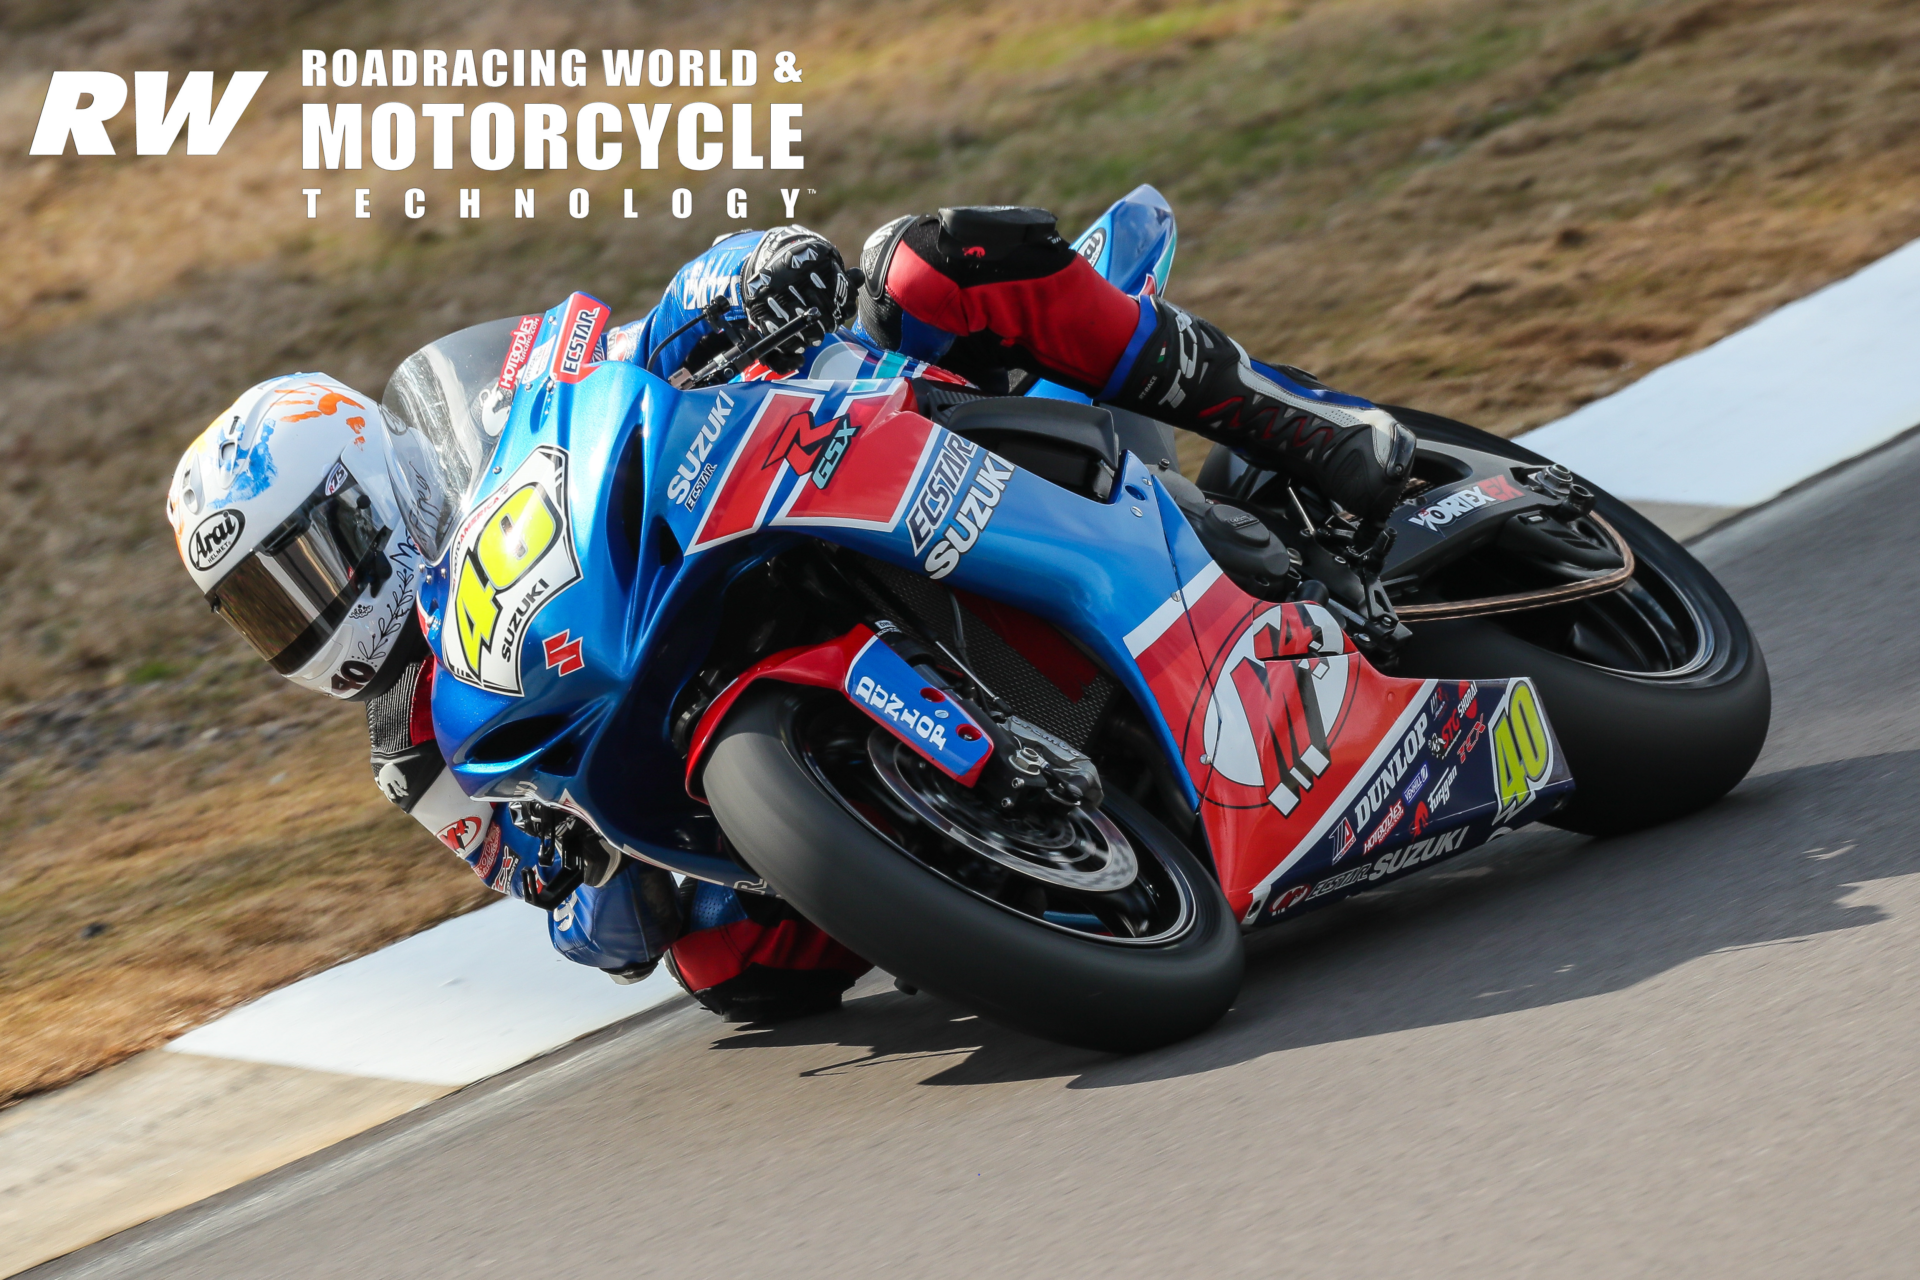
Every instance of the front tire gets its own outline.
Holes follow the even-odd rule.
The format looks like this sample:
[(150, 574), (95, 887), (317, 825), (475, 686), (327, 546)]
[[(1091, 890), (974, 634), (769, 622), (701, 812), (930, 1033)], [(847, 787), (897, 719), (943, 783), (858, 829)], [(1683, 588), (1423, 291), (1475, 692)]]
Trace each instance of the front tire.
[(1225, 1014), (1238, 991), (1243, 965), (1240, 937), (1219, 888), (1185, 846), (1125, 796), (1109, 796), (1100, 810), (1128, 839), (1142, 869), (1140, 881), (1168, 904), (1162, 923), (1133, 938), (1048, 921), (1092, 918), (1016, 906), (1025, 899), (1062, 905), (1057, 884), (1007, 882), (994, 896), (926, 860), (928, 832), (904, 829), (913, 820), (887, 808), (862, 748), (870, 722), (837, 696), (768, 681), (744, 694), (720, 731), (704, 772), (705, 791), (723, 830), (751, 866), (800, 912), (847, 946), (908, 984), (940, 994), (1001, 1023), (1062, 1043), (1122, 1052), (1150, 1049), (1201, 1032)]

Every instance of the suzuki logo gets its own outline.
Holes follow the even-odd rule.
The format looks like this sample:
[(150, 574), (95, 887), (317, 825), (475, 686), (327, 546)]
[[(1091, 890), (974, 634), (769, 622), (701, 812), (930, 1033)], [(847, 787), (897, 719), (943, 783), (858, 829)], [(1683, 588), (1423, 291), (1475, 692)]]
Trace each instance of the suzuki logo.
[(581, 654), (583, 641), (570, 638), (570, 630), (564, 630), (544, 641), (545, 667), (557, 670), (559, 675), (564, 677), (584, 667), (584, 660)]

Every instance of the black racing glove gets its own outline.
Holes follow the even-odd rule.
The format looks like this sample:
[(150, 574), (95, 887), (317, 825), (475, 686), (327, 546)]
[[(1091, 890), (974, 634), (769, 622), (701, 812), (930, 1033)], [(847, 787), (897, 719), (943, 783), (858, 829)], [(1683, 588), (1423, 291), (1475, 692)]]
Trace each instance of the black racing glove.
[(780, 347), (782, 353), (793, 357), (811, 343), (819, 341), (854, 314), (856, 281), (851, 278), (836, 247), (822, 236), (800, 225), (771, 229), (751, 251), (741, 267), (741, 298), (751, 327), (759, 335), (769, 334), (809, 308), (817, 309), (822, 319)]

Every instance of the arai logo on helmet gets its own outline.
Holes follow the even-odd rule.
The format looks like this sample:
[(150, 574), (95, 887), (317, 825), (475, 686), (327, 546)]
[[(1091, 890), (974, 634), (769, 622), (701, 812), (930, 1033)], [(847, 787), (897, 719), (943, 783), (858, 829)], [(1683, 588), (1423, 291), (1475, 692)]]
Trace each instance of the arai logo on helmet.
[(188, 537), (186, 547), (189, 562), (196, 571), (207, 572), (220, 562), (235, 546), (244, 527), (244, 516), (237, 510), (227, 509), (215, 513), (201, 522)]

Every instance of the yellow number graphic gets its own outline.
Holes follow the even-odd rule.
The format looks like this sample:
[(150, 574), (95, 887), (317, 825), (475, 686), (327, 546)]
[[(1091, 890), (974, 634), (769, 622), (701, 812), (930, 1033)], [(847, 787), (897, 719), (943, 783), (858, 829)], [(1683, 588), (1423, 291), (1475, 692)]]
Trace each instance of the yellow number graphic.
[(499, 615), (499, 609), (493, 589), (485, 581), (471, 554), (462, 559), (460, 575), (454, 598), (454, 610), (461, 646), (469, 671), (478, 672), (482, 644), (490, 640)]
[(1509, 717), (1513, 724), (1514, 741), (1528, 781), (1536, 785), (1544, 780), (1550, 757), (1550, 747), (1547, 732), (1531, 684), (1520, 683), (1513, 689), (1510, 702)]
[(1531, 685), (1516, 682), (1510, 694), (1506, 710), (1494, 727), (1492, 735), (1497, 787), (1501, 804), (1505, 806), (1526, 798), (1544, 779), (1550, 762), (1550, 747), (1546, 729)]
[(463, 556), (454, 598), (454, 610), (463, 654), (471, 671), (479, 671), (482, 647), (490, 645), (499, 616), (498, 592), (510, 587), (550, 549), (560, 526), (559, 514), (540, 486), (528, 483), (506, 499), (485, 526), (467, 555)]
[(475, 555), (491, 586), (497, 591), (509, 587), (550, 548), (559, 525), (558, 514), (540, 487), (529, 483), (510, 496), (480, 534), (475, 544)]

